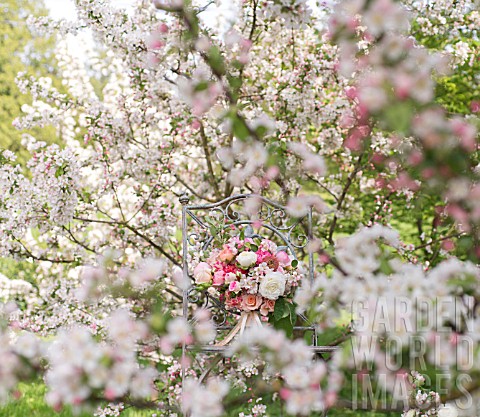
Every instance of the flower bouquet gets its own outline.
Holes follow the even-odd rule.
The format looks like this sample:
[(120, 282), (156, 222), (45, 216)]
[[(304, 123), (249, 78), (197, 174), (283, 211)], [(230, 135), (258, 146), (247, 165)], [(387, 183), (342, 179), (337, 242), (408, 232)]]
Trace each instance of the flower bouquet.
[(254, 325), (262, 325), (262, 321), (268, 321), (278, 328), (283, 328), (288, 334), (292, 333), (296, 317), (293, 301), (293, 293), (303, 277), (298, 261), (283, 250), (278, 250), (277, 245), (269, 239), (251, 238), (243, 238), (242, 234), (230, 238), (219, 248), (212, 249), (209, 253), (203, 254), (195, 268), (193, 274), (197, 288), (207, 292), (222, 302), (227, 310), (241, 312), (240, 318), (237, 324), (229, 334), (219, 344), (224, 345), (230, 342), (237, 333), (242, 333), (246, 327)]

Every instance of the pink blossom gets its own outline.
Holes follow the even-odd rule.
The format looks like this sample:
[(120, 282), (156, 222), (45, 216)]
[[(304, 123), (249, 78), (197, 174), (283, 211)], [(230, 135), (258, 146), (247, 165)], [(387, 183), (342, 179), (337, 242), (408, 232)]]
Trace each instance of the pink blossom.
[(475, 150), (477, 145), (476, 140), (477, 132), (474, 126), (460, 119), (454, 119), (450, 122), (454, 133), (460, 138), (460, 142), (463, 148), (468, 151), (471, 152)]
[(402, 73), (398, 73), (394, 79), (395, 92), (398, 98), (402, 100), (408, 98), (414, 85), (412, 78), (406, 74)]
[(271, 180), (275, 179), (280, 173), (280, 170), (278, 166), (275, 165), (268, 168), (265, 175), (266, 179)]
[(455, 249), (455, 244), (452, 240), (448, 239), (442, 242), (442, 248), (447, 251), (453, 251), (451, 250)]
[(224, 284), (225, 280), (225, 275), (223, 271), (217, 271), (214, 273), (213, 280), (213, 285), (216, 286), (220, 286)]
[(112, 401), (117, 397), (115, 391), (111, 388), (107, 388), (104, 392), (104, 396), (107, 400)]
[(338, 395), (337, 393), (333, 391), (330, 391), (326, 393), (325, 398), (325, 406), (328, 407), (332, 407), (335, 403), (337, 400)]
[(198, 119), (194, 119), (191, 124), (192, 129), (196, 130), (200, 129), (201, 125), (201, 124)]
[(475, 101), (475, 100), (471, 102), (470, 107), (472, 112), (475, 113), (480, 112), (480, 101)]
[(415, 191), (419, 189), (420, 186), (419, 183), (411, 178), (408, 173), (404, 172), (403, 172), (399, 174), (399, 176), (391, 183), (395, 190), (403, 190), (401, 189), (411, 190)]
[(345, 90), (345, 92), (346, 96), (350, 99), (354, 99), (357, 98), (357, 89), (354, 87), (350, 87)]
[(468, 213), (461, 207), (457, 204), (449, 204), (447, 207), (447, 211), (449, 215), (453, 217), (456, 220), (461, 223), (468, 223)]
[(161, 23), (158, 28), (158, 31), (163, 34), (164, 34), (168, 33), (169, 29), (169, 28), (165, 23)]
[(413, 151), (409, 156), (408, 160), (411, 165), (416, 166), (423, 162), (424, 158), (423, 154), (419, 151)]
[(344, 146), (348, 149), (352, 150), (353, 151), (358, 151), (361, 149), (362, 141), (362, 137), (356, 129), (353, 129), (349, 135), (347, 137), (344, 142)]
[(288, 399), (291, 395), (291, 390), (290, 390), (286, 388), (281, 388), (279, 393), (281, 398), (284, 400), (288, 400)]

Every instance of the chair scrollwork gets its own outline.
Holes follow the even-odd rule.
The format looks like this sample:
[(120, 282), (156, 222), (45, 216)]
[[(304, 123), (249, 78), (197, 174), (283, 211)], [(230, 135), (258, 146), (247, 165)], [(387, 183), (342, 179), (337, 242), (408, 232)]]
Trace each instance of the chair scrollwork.
[[(229, 227), (243, 228), (245, 237), (258, 238), (268, 238), (276, 242), (279, 250), (288, 251), (295, 259), (300, 260), (308, 259), (308, 279), (313, 280), (313, 254), (308, 251), (308, 244), (312, 238), (312, 214), (310, 209), (307, 215), (301, 218), (291, 217), (285, 207), (265, 197), (252, 194), (238, 194), (215, 203), (200, 205), (190, 204), (189, 196), (183, 195), (179, 198), (182, 205), (183, 263), (184, 275), (194, 282), (189, 269), (189, 261), (192, 253), (209, 250), (214, 241), (215, 236), (213, 232)], [(234, 320), (234, 316), (239, 314), (224, 307), (223, 303), (207, 292), (200, 292), (192, 287), (184, 293), (184, 302), (183, 311), (187, 318), (191, 312), (191, 307), (195, 305), (210, 309), (218, 327), (229, 329), (229, 316)], [(306, 325), (304, 329), (312, 329), (312, 325)]]

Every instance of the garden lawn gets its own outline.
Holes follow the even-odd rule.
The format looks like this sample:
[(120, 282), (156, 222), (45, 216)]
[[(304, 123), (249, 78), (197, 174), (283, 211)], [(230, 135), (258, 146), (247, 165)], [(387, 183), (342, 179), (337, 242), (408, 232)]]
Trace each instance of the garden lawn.
[[(64, 408), (61, 412), (57, 413), (45, 403), (44, 398), (46, 388), (44, 384), (39, 382), (27, 384), (23, 383), (19, 384), (19, 390), (22, 394), (19, 400), (12, 400), (3, 407), (0, 408), (0, 417), (92, 417), (94, 412), (75, 415), (69, 407)], [(328, 417), (353, 417), (357, 416), (364, 417), (398, 417), (398, 413), (383, 413), (365, 412), (350, 410), (332, 410), (328, 413)], [(154, 411), (140, 411), (127, 409), (122, 413), (122, 417), (151, 417)], [(268, 417), (278, 417), (271, 413)]]
[[(19, 390), (22, 394), (19, 400), (12, 400), (4, 406), (0, 408), (0, 417), (93, 417), (93, 412), (88, 413), (76, 414), (68, 407), (65, 407), (62, 411), (58, 413), (45, 403), (44, 399), (46, 388), (44, 384), (39, 382), (27, 384), (23, 383), (19, 384)], [(153, 411), (139, 411), (126, 409), (122, 414), (122, 417), (151, 417)]]

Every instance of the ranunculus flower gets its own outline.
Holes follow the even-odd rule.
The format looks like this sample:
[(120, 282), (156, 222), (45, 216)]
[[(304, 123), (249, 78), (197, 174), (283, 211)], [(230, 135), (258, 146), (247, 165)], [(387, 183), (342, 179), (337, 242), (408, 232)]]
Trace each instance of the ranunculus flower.
[(251, 251), (244, 251), (238, 255), (236, 259), (242, 268), (247, 268), (256, 263), (257, 259), (257, 254)]
[(211, 282), (212, 278), (212, 270), (209, 264), (205, 262), (200, 262), (195, 268), (193, 273), (195, 280), (197, 284), (207, 283)]
[(264, 300), (264, 301), (260, 308), (260, 312), (263, 316), (267, 316), (269, 313), (274, 311), (275, 304), (275, 300), (265, 299)]
[(267, 267), (275, 271), (276, 270), (278, 269), (280, 264), (279, 263), (278, 259), (275, 256), (271, 255), (267, 257), (262, 261), (266, 263)]
[(285, 292), (286, 278), (282, 273), (278, 272), (268, 272), (262, 280), (261, 280), (259, 288), (259, 293), (264, 297), (271, 300), (275, 300)]
[(279, 251), (276, 255), (276, 257), (279, 262), (282, 266), (285, 266), (290, 265), (291, 261), (289, 255), (284, 251)]
[(213, 276), (213, 285), (216, 286), (220, 286), (224, 284), (225, 280), (224, 276), (225, 276), (224, 272), (222, 271), (216, 271)]
[(263, 300), (261, 296), (252, 294), (245, 294), (247, 295), (243, 295), (242, 302), (242, 307), (244, 310), (251, 311), (258, 309), (261, 305)]
[(234, 255), (233, 251), (232, 250), (229, 246), (225, 245), (224, 244), (223, 250), (219, 253), (218, 258), (223, 262), (229, 262), (233, 259)]

